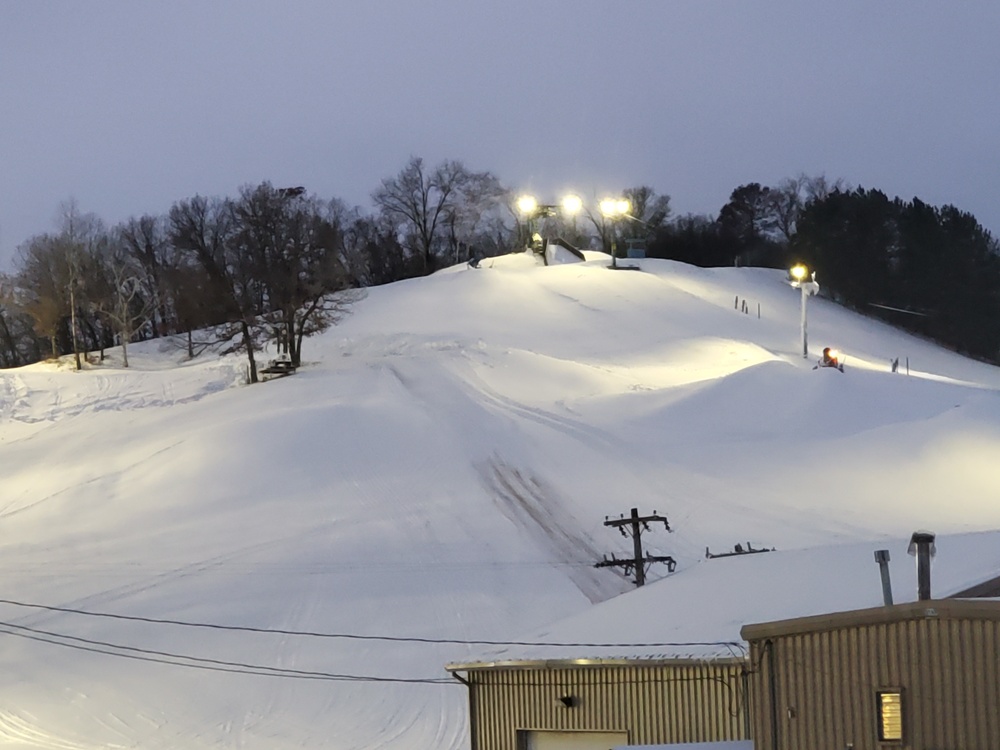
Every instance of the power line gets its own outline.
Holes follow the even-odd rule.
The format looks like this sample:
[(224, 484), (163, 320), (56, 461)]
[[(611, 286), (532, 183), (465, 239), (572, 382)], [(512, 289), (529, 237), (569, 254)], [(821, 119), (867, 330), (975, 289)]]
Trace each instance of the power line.
[(460, 639), (372, 635), (345, 633), (306, 631), (198, 622), (90, 611), (4, 599), (0, 599), (0, 604), (85, 616), (146, 623), (227, 631), (352, 640), (456, 645), (550, 647), (585, 648), (634, 648), (712, 646), (734, 647), (743, 650), (743, 643), (738, 641), (634, 642), (563, 642)]
[[(346, 674), (292, 669), (198, 657), (130, 646), (72, 636), (0, 621), (0, 632), (32, 640), (82, 651), (137, 660), (205, 670), (262, 676), (331, 681), (371, 682), (425, 684), (456, 684), (446, 678), (404, 678)], [(74, 642), (70, 643), (55, 639), (63, 639)], [(118, 653), (124, 651), (131, 653)]]

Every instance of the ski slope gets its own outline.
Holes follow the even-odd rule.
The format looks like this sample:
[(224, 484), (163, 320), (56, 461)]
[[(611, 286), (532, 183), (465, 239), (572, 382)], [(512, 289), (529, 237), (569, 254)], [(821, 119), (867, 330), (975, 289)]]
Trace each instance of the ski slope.
[[(131, 346), (127, 371), (118, 353), (78, 374), (65, 361), (0, 372), (0, 564), (4, 573), (0, 600), (0, 746), (84, 750), (95, 748), (466, 748), (466, 692), (442, 668), (483, 652), (481, 644), (323, 637), (288, 632), (460, 641), (510, 640), (631, 589), (614, 570), (591, 567), (604, 553), (629, 554), (631, 543), (603, 525), (604, 518), (636, 508), (668, 515), (674, 533), (648, 533), (649, 552), (675, 556), (681, 570), (737, 542), (787, 549), (906, 536), (917, 527), (945, 533), (999, 528), (1000, 369), (966, 359), (815, 297), (808, 302), (811, 347), (836, 346), (846, 355), (846, 373), (814, 369), (799, 351), (799, 295), (776, 270), (703, 268), (643, 259), (640, 271), (608, 271), (607, 257), (592, 253), (586, 263), (538, 267), (529, 255), (508, 256), (370, 290), (342, 325), (304, 343), (305, 365), (295, 376), (245, 388), (242, 358), (205, 355), (192, 361), (163, 340)], [(211, 629), (40, 609), (26, 605), (285, 632)], [(233, 664), (297, 670), (296, 676), (259, 676)], [(889, 373), (894, 358), (909, 359), (910, 375)], [(216, 661), (178, 665), (176, 655)]]

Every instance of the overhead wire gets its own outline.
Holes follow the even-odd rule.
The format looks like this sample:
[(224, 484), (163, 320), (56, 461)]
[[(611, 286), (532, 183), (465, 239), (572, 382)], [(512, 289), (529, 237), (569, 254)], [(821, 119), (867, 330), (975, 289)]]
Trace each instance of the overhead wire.
[(274, 667), (193, 656), (118, 644), (73, 636), (0, 621), (0, 632), (28, 639), (78, 650), (130, 659), (212, 671), (263, 676), (332, 681), (426, 684), (456, 684), (448, 678), (408, 678), (347, 674)]
[(745, 651), (744, 645), (737, 641), (590, 642), (527, 641), (505, 640), (438, 638), (411, 636), (396, 636), (295, 630), (238, 625), (229, 625), (103, 612), (97, 612), (0, 598), (0, 604), (84, 616), (153, 624), (226, 631), (351, 640), (433, 644), (454, 645), (587, 648), (645, 648), (668, 647), (707, 647), (716, 646)]

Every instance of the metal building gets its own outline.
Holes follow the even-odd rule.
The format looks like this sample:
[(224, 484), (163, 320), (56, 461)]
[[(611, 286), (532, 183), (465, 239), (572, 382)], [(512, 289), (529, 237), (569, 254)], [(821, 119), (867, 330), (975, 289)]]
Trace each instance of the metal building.
[[(997, 665), (1000, 602), (932, 601), (875, 608), (895, 583), (897, 601), (911, 601), (925, 582), (906, 554), (880, 555), (886, 540), (702, 560), (652, 584), (593, 606), (512, 642), (445, 667), (468, 686), (471, 750), (604, 750), (626, 746), (755, 740), (756, 750), (994, 750), (1000, 747), (1000, 670)], [(944, 597), (996, 596), (1000, 591), (1000, 531), (939, 536), (935, 578)], [(960, 742), (929, 744), (931, 738), (950, 737), (932, 723), (960, 711), (990, 715), (955, 725)], [(872, 741), (875, 701), (879, 701), (884, 738), (893, 736), (893, 716), (898, 714), (903, 740)], [(892, 548), (907, 549), (901, 539)], [(928, 606), (939, 614), (927, 617)]]
[(745, 661), (741, 656), (707, 661), (679, 660), (584, 660), (451, 664), (448, 669), (468, 684), (472, 750), (554, 750), (567, 747), (576, 750), (601, 750), (626, 745), (741, 740), (750, 737), (743, 672)]
[(800, 750), (804, 748), (829, 748), (833, 750), (937, 750), (996, 750), (1000, 745), (1000, 600), (925, 600), (892, 606), (745, 626), (740, 633), (750, 643), (750, 679), (752, 730), (757, 750)]

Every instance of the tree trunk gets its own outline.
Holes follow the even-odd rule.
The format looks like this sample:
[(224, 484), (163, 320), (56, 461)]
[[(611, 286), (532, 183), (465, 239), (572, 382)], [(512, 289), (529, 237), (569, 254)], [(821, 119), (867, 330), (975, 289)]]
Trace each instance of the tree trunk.
[(77, 332), (77, 326), (75, 302), (75, 296), (73, 290), (72, 283), (70, 288), (71, 300), (71, 333), (75, 362), (75, 367), (78, 372), (82, 369), (81, 364), (80, 355)]
[(249, 366), (249, 383), (253, 384), (258, 382), (258, 374), (254, 355), (253, 338), (250, 331), (250, 327), (244, 318), (241, 322), (241, 328), (243, 341), (247, 351)]
[(294, 367), (299, 367), (301, 362), (301, 338), (296, 336), (295, 321), (294, 310), (290, 316), (286, 317), (283, 323), (283, 334), (285, 338), (286, 350)]
[(2, 328), (5, 346), (10, 355), (4, 356), (8, 367), (13, 367), (19, 365), (19, 358), (16, 344), (4, 317), (0, 314), (0, 328)]

